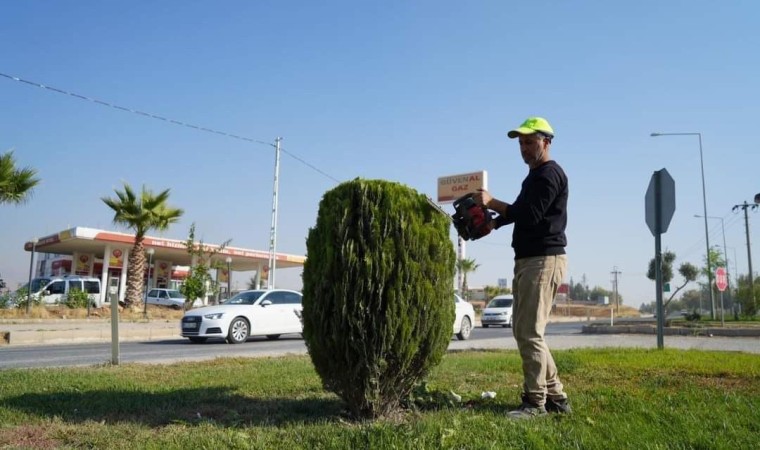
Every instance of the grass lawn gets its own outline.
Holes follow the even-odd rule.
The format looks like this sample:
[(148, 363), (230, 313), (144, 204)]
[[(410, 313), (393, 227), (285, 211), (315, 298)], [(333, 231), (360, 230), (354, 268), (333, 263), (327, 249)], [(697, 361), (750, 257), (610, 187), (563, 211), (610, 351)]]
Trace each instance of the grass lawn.
[[(595, 349), (555, 351), (555, 358), (575, 411), (569, 416), (552, 415), (526, 421), (511, 421), (504, 414), (519, 403), (521, 373), (517, 351), (460, 352), (448, 354), (428, 379), (429, 396), (420, 397), (418, 409), (393, 420), (359, 423), (346, 419), (340, 399), (324, 390), (307, 356), (257, 359), (228, 359), (167, 365), (132, 365), (63, 369), (8, 370), (0, 372), (0, 448), (170, 448), (350, 449), (503, 449), (507, 448), (672, 449), (747, 449), (760, 447), (760, 356), (740, 353), (667, 350)], [(462, 396), (458, 404), (447, 398), (449, 390)], [(482, 391), (496, 391), (495, 399), (481, 399)]]

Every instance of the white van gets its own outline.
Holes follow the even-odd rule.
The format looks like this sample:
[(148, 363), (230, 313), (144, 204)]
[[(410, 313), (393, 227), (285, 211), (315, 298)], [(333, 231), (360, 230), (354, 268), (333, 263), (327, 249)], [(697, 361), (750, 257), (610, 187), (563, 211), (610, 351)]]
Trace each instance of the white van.
[(101, 279), (94, 277), (72, 276), (57, 276), (55, 277), (45, 277), (33, 279), (31, 284), (33, 297), (41, 299), (41, 303), (47, 305), (58, 304), (64, 301), (67, 294), (75, 290), (83, 291), (87, 293), (90, 300), (91, 306), (97, 307), (101, 306)]

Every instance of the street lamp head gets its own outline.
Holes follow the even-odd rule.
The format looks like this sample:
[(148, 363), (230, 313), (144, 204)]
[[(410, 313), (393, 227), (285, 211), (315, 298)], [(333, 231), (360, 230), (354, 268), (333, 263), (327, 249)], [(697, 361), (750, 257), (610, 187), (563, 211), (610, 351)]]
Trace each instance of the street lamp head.
[(651, 137), (666, 136), (699, 136), (700, 138), (700, 143), (701, 141), (701, 133), (699, 132), (653, 132), (649, 134)]
[(232, 258), (228, 256), (225, 261), (226, 261), (227, 264), (231, 264), (232, 260)]
[(32, 239), (31, 242), (31, 243), (35, 245), (39, 242), (38, 237), (37, 239), (36, 237)]
[(760, 193), (759, 193), (754, 196), (754, 203), (756, 204), (760, 204)]
[(148, 255), (152, 256), (155, 252), (155, 249), (151, 248), (148, 248), (147, 251)]

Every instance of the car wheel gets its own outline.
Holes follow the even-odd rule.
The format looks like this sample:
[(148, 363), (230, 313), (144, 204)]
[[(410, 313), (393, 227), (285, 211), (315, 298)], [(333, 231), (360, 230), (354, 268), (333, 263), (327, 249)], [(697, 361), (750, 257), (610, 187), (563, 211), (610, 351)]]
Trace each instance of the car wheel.
[(245, 342), (249, 336), (250, 332), (248, 323), (243, 317), (238, 317), (233, 320), (230, 325), (228, 334), (227, 341), (232, 344), (237, 344)]
[(207, 340), (207, 338), (205, 337), (189, 337), (190, 342), (195, 343), (205, 343)]
[(280, 335), (281, 334), (269, 334), (271, 335), (266, 335), (266, 338), (270, 340), (274, 340), (279, 339)]
[(488, 328), (490, 326), (487, 324), (482, 324), (483, 329), (484, 328)]
[(472, 327), (471, 320), (466, 315), (462, 320), (461, 324), (460, 331), (457, 335), (459, 340), (466, 340), (471, 336)]

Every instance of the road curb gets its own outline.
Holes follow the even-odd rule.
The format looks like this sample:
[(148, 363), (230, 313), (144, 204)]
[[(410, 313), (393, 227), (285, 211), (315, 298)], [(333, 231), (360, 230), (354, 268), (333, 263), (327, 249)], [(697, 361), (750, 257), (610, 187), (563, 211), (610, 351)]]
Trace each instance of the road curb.
[[(0, 325), (0, 346), (42, 345), (53, 344), (111, 342), (111, 323), (107, 322), (91, 323), (93, 322), (65, 323), (36, 322), (32, 323), (5, 325)], [(155, 323), (119, 323), (119, 341), (148, 341), (166, 339), (181, 338), (178, 324), (162, 322)]]
[[(713, 336), (736, 337), (756, 337), (760, 336), (760, 328), (731, 328), (709, 327), (702, 328), (684, 327), (667, 327), (663, 328), (663, 335), (691, 336)], [(657, 334), (656, 326), (650, 325), (597, 325), (584, 325), (582, 328), (582, 333), (587, 334)]]
[[(64, 320), (37, 320), (0, 322), (0, 347), (13, 346), (78, 343), (103, 343), (111, 341), (111, 322), (106, 320)], [(172, 339), (181, 339), (178, 321), (159, 320), (150, 322), (119, 322), (119, 341), (148, 341)], [(727, 328), (713, 327), (705, 328), (665, 327), (664, 335), (690, 336), (760, 337), (760, 328)], [(598, 324), (589, 324), (582, 327), (582, 334), (627, 334), (656, 335), (656, 326), (649, 324), (622, 324), (613, 326)], [(554, 320), (551, 322), (561, 322), (565, 320)], [(475, 326), (480, 326), (477, 319)]]

